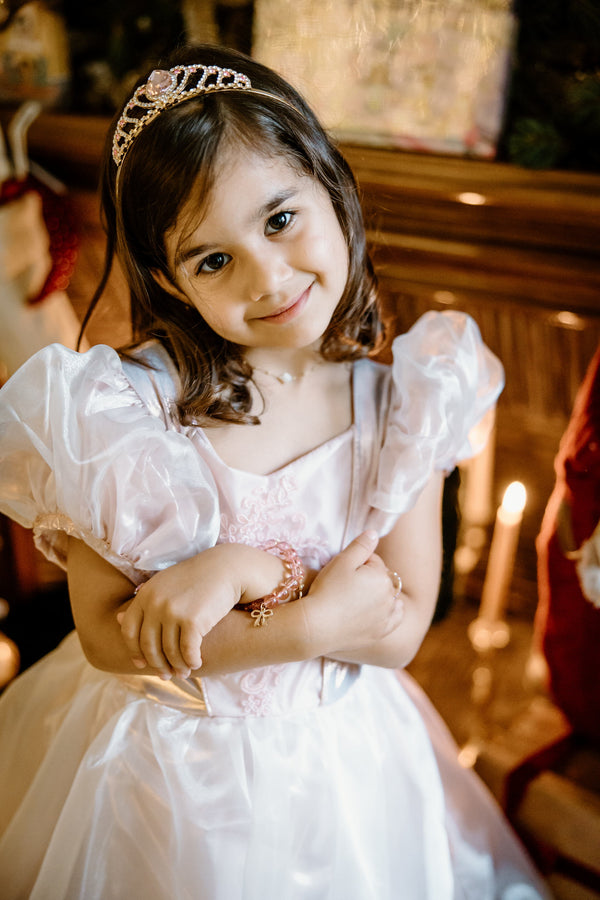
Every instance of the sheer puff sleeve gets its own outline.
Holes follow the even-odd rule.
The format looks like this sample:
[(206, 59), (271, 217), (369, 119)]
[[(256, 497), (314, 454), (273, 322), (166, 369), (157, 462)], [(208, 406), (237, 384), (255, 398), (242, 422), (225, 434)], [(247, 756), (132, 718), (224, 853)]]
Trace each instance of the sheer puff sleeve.
[(504, 385), (504, 372), (500, 362), (483, 343), (476, 323), (467, 314), (452, 311), (427, 313), (406, 333), (394, 340), (391, 379), (391, 397), (375, 487), (371, 501), (372, 506), (384, 512), (397, 515), (411, 508), (434, 470), (450, 470), (461, 460), (477, 454), (484, 446), (489, 435), (491, 419), (487, 413), (493, 408)]
[[(152, 412), (126, 375), (120, 356), (110, 347), (98, 345), (82, 355), (55, 343), (35, 355), (7, 382), (0, 394), (0, 511), (34, 531), (36, 544), (47, 557), (65, 568), (68, 534), (80, 538), (138, 585), (153, 573), (217, 542), (219, 519), (217, 490), (208, 468), (185, 433), (169, 427), (156, 408)], [(130, 363), (152, 384), (156, 381), (153, 372)]]

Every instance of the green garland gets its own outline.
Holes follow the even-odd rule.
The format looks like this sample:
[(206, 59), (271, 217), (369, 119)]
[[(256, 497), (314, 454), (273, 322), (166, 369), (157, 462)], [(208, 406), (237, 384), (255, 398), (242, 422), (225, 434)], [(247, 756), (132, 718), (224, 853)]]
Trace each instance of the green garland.
[(588, 171), (600, 171), (600, 3), (596, 0), (521, 0), (516, 9), (519, 25), (515, 62), (504, 130), (499, 149), (499, 158), (531, 168), (558, 168)]

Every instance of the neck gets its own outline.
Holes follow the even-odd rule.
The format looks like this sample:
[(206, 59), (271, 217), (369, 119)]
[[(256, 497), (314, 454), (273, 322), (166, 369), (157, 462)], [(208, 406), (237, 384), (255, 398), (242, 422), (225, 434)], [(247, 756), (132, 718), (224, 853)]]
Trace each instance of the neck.
[(244, 356), (255, 371), (269, 375), (283, 382), (297, 380), (313, 369), (323, 361), (316, 349), (311, 347), (298, 350), (281, 349), (265, 350), (252, 348)]

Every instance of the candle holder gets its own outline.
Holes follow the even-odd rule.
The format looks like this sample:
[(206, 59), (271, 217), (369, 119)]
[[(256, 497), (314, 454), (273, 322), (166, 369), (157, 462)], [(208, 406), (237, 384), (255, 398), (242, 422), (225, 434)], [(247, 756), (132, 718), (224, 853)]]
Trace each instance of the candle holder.
[(489, 650), (501, 649), (507, 646), (510, 640), (510, 628), (504, 620), (490, 621), (482, 617), (478, 617), (471, 622), (468, 628), (468, 636), (473, 647), (478, 652), (485, 652)]
[(472, 710), (472, 716), (467, 740), (461, 747), (458, 754), (458, 762), (465, 768), (473, 768), (489, 735), (489, 717), (488, 712), (493, 700), (494, 678), (492, 667), (483, 655), (477, 663), (472, 673), (471, 680), (470, 698)]
[(512, 482), (505, 491), (502, 503), (497, 512), (478, 615), (468, 626), (468, 637), (477, 656), (477, 663), (472, 674), (470, 698), (473, 709), (473, 719), (468, 739), (459, 752), (459, 761), (465, 768), (474, 766), (487, 737), (489, 725), (489, 710), (493, 700), (495, 686), (494, 659), (495, 652), (507, 646), (510, 640), (510, 629), (504, 617), (508, 590), (512, 576), (516, 551), (526, 496), (525, 487), (519, 482)]

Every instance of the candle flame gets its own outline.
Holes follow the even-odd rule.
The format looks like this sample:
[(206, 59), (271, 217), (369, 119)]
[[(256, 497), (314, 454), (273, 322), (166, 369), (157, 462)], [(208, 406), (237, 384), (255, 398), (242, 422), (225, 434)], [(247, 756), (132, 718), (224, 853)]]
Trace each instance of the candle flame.
[(506, 512), (513, 513), (521, 513), (525, 507), (526, 501), (526, 490), (524, 486), (521, 482), (516, 481), (509, 484), (505, 491), (502, 502), (502, 507)]

